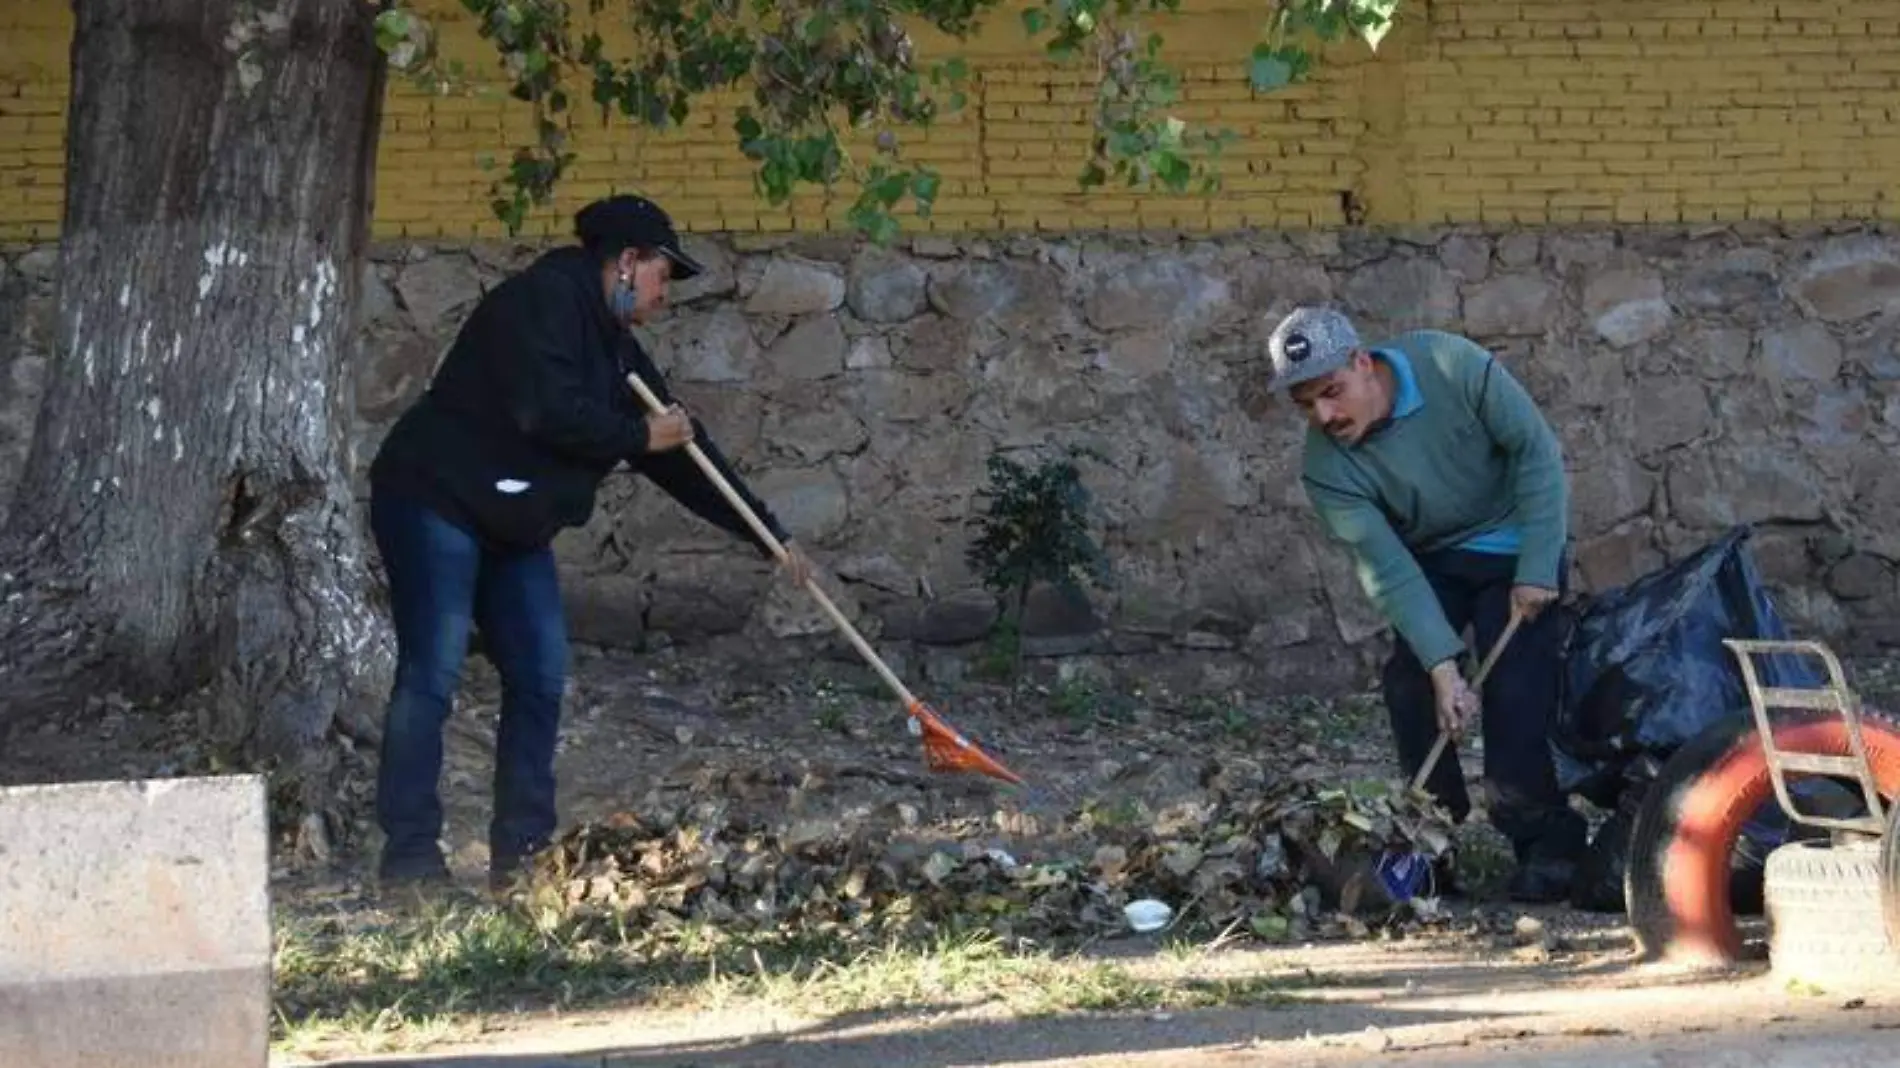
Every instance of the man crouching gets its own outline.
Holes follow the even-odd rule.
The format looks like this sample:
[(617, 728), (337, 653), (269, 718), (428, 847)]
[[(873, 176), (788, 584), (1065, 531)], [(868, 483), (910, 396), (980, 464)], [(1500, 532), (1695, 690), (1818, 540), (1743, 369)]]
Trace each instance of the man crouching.
[[(1551, 902), (1568, 897), (1585, 825), (1558, 792), (1547, 737), (1560, 693), (1561, 629), (1557, 613), (1543, 611), (1564, 589), (1567, 489), (1560, 444), (1530, 396), (1491, 353), (1467, 339), (1431, 329), (1405, 333), (1368, 349), (1344, 314), (1327, 308), (1299, 308), (1279, 324), (1269, 341), (1273, 390), (1289, 395), (1310, 422), (1303, 449), (1302, 484), (1321, 522), (1353, 555), (1362, 587), (1398, 637), (1381, 684), (1403, 772), (1415, 776), (1441, 729), (1457, 734), (1481, 717), (1486, 776), (1496, 791), (1491, 821), (1512, 842), (1518, 863), (1508, 891), (1517, 902)], [(1525, 619), (1477, 695), (1461, 673), (1462, 631), (1470, 624), (1479, 650), (1490, 650), (1515, 612)], [(1427, 789), (1461, 822), (1472, 808), (1455, 748), (1448, 746), (1427, 782)]]

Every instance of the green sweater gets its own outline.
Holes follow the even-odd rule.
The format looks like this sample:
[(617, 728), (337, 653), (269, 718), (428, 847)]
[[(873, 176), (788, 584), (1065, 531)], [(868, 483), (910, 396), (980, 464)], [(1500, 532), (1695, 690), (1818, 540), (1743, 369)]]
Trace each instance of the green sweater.
[(1353, 553), (1361, 587), (1427, 668), (1464, 651), (1462, 638), (1450, 625), (1413, 554), (1453, 548), (1516, 552), (1516, 583), (1556, 589), (1566, 540), (1567, 484), (1559, 442), (1527, 392), (1490, 353), (1464, 337), (1424, 329), (1401, 335), (1373, 349), (1393, 367), (1398, 387), (1392, 420), (1352, 447), (1343, 446), (1317, 428), (1308, 428), (1303, 461), (1302, 483), (1323, 525)]

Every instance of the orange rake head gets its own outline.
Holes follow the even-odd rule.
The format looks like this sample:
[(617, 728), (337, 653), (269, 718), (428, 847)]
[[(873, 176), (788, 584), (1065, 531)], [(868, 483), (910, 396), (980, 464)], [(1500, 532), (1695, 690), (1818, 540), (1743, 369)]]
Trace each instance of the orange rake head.
[(927, 766), (936, 771), (970, 772), (986, 775), (1021, 786), (1024, 780), (988, 755), (941, 719), (920, 701), (913, 700), (907, 710), (911, 718), (912, 731), (922, 736)]

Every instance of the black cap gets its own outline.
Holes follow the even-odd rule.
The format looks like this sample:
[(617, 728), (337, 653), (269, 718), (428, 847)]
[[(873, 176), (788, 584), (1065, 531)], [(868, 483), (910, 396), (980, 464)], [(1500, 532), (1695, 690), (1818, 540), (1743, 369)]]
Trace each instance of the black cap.
[(615, 256), (628, 247), (650, 248), (658, 251), (672, 261), (671, 276), (674, 280), (690, 279), (701, 273), (703, 266), (683, 250), (677, 233), (668, 214), (650, 199), (628, 194), (622, 194), (594, 201), (580, 210), (575, 217), (577, 237), (592, 251), (601, 256)]

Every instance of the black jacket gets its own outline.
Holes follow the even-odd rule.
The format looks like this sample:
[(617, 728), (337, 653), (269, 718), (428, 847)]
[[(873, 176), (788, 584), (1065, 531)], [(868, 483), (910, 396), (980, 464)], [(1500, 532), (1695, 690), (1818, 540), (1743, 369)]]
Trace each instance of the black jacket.
[[(638, 340), (613, 320), (601, 289), (599, 267), (580, 247), (552, 251), (486, 295), (471, 314), (422, 397), (393, 425), (371, 466), (371, 480), (379, 489), (417, 499), (497, 549), (544, 547), (563, 528), (584, 525), (593, 513), (598, 485), (620, 462), (627, 462), (696, 514), (770, 553), (683, 448), (648, 454), (644, 407), (625, 379), (634, 370), (665, 404), (675, 399)], [(751, 493), (695, 418), (695, 441), (776, 537), (787, 538), (771, 511)]]

